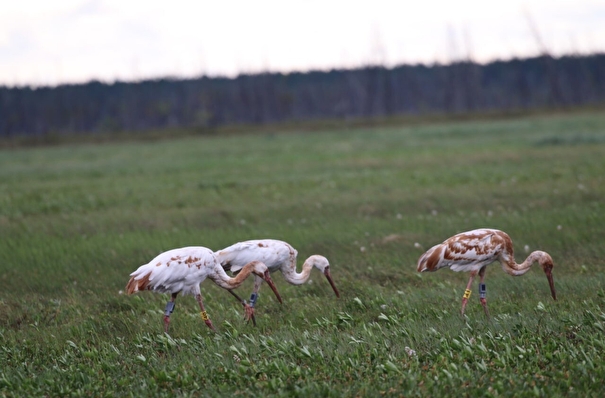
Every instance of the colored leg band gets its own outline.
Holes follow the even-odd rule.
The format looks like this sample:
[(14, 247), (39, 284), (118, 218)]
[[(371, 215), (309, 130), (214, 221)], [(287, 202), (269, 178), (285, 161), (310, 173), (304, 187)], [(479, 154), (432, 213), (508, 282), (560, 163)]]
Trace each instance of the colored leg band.
[(167, 303), (165, 310), (165, 316), (170, 316), (173, 311), (175, 307), (175, 303), (171, 301)]
[(479, 292), (480, 298), (486, 298), (486, 285), (484, 283), (480, 283), (479, 286)]
[(471, 290), (467, 289), (466, 289), (464, 293), (463, 298), (467, 299), (469, 298), (471, 294)]
[(254, 307), (256, 303), (259, 296), (257, 293), (252, 293), (250, 299), (250, 306), (253, 307)]
[(202, 311), (200, 314), (202, 319), (205, 321), (207, 321), (209, 318), (206, 311)]

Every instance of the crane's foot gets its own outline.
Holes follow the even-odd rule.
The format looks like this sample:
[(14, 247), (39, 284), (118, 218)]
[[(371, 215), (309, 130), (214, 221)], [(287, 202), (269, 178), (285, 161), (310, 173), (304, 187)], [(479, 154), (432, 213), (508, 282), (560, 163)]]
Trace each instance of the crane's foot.
[(218, 332), (217, 331), (213, 325), (211, 319), (210, 321), (209, 319), (205, 321), (206, 325), (214, 332)]
[(164, 330), (167, 335), (168, 333), (168, 332), (170, 321), (170, 317), (166, 315), (164, 315)]
[(244, 305), (245, 316), (244, 319), (249, 322), (251, 319), (252, 321), (254, 326), (256, 326), (255, 314), (255, 310), (253, 306), (251, 306), (246, 303)]
[(483, 307), (485, 314), (488, 317), (486, 318), (490, 318), (490, 315), (488, 310), (487, 303), (485, 298), (480, 298), (480, 301)]

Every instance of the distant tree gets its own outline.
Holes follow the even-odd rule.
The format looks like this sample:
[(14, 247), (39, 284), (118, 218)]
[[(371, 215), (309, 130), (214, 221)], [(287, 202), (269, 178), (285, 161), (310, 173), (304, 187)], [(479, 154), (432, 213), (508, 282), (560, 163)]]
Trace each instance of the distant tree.
[(484, 65), (473, 62), (471, 55), (448, 65), (402, 65), (392, 68), (374, 65), (356, 69), (284, 74), (272, 73), (239, 76), (235, 78), (159, 79), (134, 82), (117, 82), (110, 84), (94, 81), (84, 84), (49, 87), (0, 87), (0, 136), (41, 135), (52, 133), (91, 133), (107, 131), (141, 131), (165, 128), (205, 128), (222, 125), (244, 123), (256, 124), (331, 118), (342, 119), (435, 113), (457, 113), (599, 104), (605, 102), (605, 54), (596, 54), (584, 56), (577, 55), (555, 58), (547, 54), (539, 57), (492, 62)]

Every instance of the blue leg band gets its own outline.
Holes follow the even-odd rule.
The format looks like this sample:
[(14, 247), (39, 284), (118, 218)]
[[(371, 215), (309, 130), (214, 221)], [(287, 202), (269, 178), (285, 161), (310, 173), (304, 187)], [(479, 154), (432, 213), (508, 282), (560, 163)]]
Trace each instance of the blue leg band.
[(170, 316), (173, 311), (175, 307), (175, 303), (171, 301), (169, 301), (166, 306), (165, 311), (165, 316)]
[(254, 293), (252, 293), (250, 299), (250, 306), (253, 307), (254, 307), (256, 303), (259, 296), (258, 294)]
[(484, 283), (480, 283), (479, 286), (479, 294), (480, 298), (486, 298), (486, 285)]

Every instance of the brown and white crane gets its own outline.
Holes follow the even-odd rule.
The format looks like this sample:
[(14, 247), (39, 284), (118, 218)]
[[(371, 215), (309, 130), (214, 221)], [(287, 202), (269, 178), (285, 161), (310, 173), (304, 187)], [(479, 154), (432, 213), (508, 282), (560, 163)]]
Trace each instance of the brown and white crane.
[(434, 246), (425, 252), (418, 260), (417, 272), (434, 271), (446, 267), (458, 272), (462, 271), (470, 272), (470, 278), (463, 296), (461, 314), (464, 315), (466, 305), (471, 293), (470, 289), (473, 281), (478, 273), (480, 277), (479, 294), (481, 303), (487, 316), (489, 316), (486, 299), (486, 286), (484, 281), (486, 266), (496, 261), (500, 262), (503, 270), (510, 275), (517, 276), (525, 274), (534, 263), (538, 263), (543, 269), (548, 280), (553, 299), (556, 300), (556, 293), (552, 273), (553, 261), (550, 255), (543, 251), (533, 251), (522, 264), (516, 264), (514, 257), (513, 244), (509, 235), (502, 231), (494, 229), (477, 229), (460, 233), (449, 238), (442, 243)]

